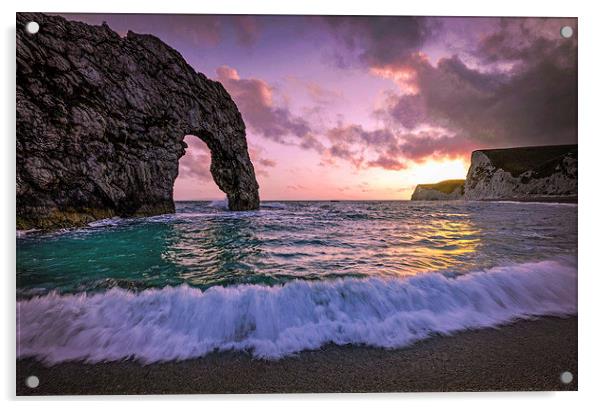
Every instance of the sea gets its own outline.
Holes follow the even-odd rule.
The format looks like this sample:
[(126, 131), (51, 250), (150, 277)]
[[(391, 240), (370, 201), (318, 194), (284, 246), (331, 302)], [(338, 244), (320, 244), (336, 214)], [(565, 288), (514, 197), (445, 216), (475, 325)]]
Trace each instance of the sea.
[(95, 362), (133, 360), (145, 363), (191, 359), (222, 351), (239, 351), (259, 359), (278, 359), (331, 344), (399, 348), (433, 336), (451, 336), (458, 331), (499, 326), (518, 320), (549, 316), (577, 315), (577, 208), (575, 204), (452, 201), (446, 202), (389, 201), (299, 201), (263, 202), (258, 211), (230, 212), (225, 201), (176, 202), (177, 213), (143, 218), (99, 220), (85, 227), (51, 232), (17, 232), (17, 358), (35, 358), (50, 365), (67, 361)]

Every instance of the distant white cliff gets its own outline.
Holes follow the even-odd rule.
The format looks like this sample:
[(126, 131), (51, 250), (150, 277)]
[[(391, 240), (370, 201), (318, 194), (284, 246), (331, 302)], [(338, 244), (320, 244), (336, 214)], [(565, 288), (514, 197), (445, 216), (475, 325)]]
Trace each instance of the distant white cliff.
[(577, 201), (577, 181), (578, 155), (577, 145), (557, 145), (553, 146), (526, 147), (502, 149), (480, 150), (472, 152), (471, 163), (466, 180), (448, 180), (433, 184), (417, 184), (411, 200), (508, 200), (531, 201)]
[(577, 145), (561, 145), (557, 146), (549, 146), (485, 150), (476, 151), (472, 153), (471, 162), (464, 188), (464, 199), (469, 200), (545, 200), (577, 198)]
[(412, 195), (411, 200), (458, 200), (463, 198), (464, 190), (464, 179), (459, 180), (447, 180), (434, 184), (421, 184), (417, 185)]

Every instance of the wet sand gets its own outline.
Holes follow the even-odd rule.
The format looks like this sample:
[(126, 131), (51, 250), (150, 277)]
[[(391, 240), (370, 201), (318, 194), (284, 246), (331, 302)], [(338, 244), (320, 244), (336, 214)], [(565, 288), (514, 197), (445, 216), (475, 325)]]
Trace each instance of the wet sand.
[[(318, 351), (310, 351), (277, 361), (256, 360), (244, 352), (215, 353), (201, 359), (146, 365), (131, 361), (95, 364), (72, 362), (48, 367), (32, 359), (17, 360), (17, 395), (143, 394), (251, 393), (369, 392), (436, 391), (510, 391), (577, 390), (577, 317), (565, 318), (545, 318), (534, 321), (522, 321), (496, 329), (487, 329), (463, 332), (450, 336), (439, 336), (402, 349), (388, 350), (368, 347), (327, 345)], [(40, 380), (40, 385), (34, 389), (27, 388), (24, 380), (30, 375), (36, 375)], [(560, 374), (565, 371), (571, 371), (575, 378), (567, 386), (560, 381)]]

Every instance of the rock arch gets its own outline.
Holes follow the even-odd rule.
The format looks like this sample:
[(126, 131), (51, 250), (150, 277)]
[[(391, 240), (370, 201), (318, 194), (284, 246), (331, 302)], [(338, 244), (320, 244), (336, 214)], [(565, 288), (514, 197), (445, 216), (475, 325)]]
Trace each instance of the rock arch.
[[(105, 217), (161, 214), (174, 211), (173, 185), (178, 173), (178, 161), (185, 151), (184, 135), (194, 135), (202, 139), (211, 151), (211, 173), (218, 187), (227, 194), (230, 210), (246, 210), (259, 208), (258, 186), (247, 148), (244, 122), (234, 102), (221, 84), (195, 72), (176, 51), (154, 36), (129, 33), (122, 38), (106, 25), (93, 26), (39, 13), (17, 13), (17, 228), (48, 228), (77, 225)], [(41, 30), (35, 35), (28, 35), (23, 28), (28, 21), (38, 21)]]

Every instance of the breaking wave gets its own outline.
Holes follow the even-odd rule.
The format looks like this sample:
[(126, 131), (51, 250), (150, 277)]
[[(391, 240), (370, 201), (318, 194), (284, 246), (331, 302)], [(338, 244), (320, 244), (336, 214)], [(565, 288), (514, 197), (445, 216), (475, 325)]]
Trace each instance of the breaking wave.
[(213, 208), (225, 210), (228, 210), (228, 200), (226, 199), (222, 199), (220, 200), (214, 200), (210, 202), (207, 206)]
[(408, 278), (351, 278), (321, 281), (294, 281), (281, 286), (242, 285), (231, 287), (213, 287), (205, 291), (185, 286), (148, 290), (136, 293), (120, 289), (112, 289), (103, 293), (63, 295), (56, 293), (17, 302), (18, 329), (17, 334), (18, 358), (36, 357), (50, 364), (71, 360), (84, 360), (89, 362), (110, 361), (132, 358), (145, 363), (201, 357), (213, 351), (247, 350), (257, 357), (275, 359), (308, 349), (316, 349), (327, 343), (365, 345), (390, 348), (405, 346), (435, 334), (448, 334), (465, 329), (493, 327), (522, 318), (573, 315), (577, 313), (577, 273), (575, 266), (551, 260), (503, 267), (455, 277), (432, 273)]
[(261, 202), (260, 205), (261, 208), (272, 209), (286, 209), (287, 207), (287, 205), (283, 203), (279, 202)]
[(89, 227), (97, 227), (116, 226), (120, 224), (120, 223), (124, 221), (125, 220), (119, 217), (112, 217), (114, 218), (109, 218), (97, 220), (89, 223), (88, 224)]

